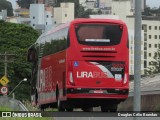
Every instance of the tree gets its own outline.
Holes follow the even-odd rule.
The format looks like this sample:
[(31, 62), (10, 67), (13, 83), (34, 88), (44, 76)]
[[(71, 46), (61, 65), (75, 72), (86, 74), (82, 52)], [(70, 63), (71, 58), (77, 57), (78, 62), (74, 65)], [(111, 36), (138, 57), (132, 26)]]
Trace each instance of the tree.
[(142, 14), (146, 16), (160, 16), (160, 6), (159, 8), (153, 7), (155, 8), (146, 7), (144, 10), (144, 12)]
[(2, 10), (6, 10), (7, 8), (7, 16), (13, 16), (13, 11), (12, 4), (8, 1), (4, 0), (0, 0), (0, 12)]
[(151, 62), (151, 67), (149, 67), (147, 71), (146, 70), (147, 74), (153, 74), (160, 73), (160, 48), (156, 53), (155, 51), (154, 57), (154, 61)]
[(22, 8), (26, 8), (29, 9), (30, 5), (30, 4), (34, 3), (34, 0), (17, 0), (18, 5)]
[(56, 8), (57, 7), (59, 7), (61, 2), (70, 2), (75, 3), (75, 18), (88, 18), (90, 14), (94, 14), (96, 13), (91, 11), (93, 10), (89, 9), (85, 11), (84, 7), (83, 6), (79, 4), (79, 0), (57, 0)]
[[(31, 68), (31, 64), (28, 63), (26, 58), (27, 56), (27, 50), (29, 46), (35, 42), (39, 35), (38, 36), (38, 32), (31, 27), (21, 24), (7, 23), (9, 22), (0, 21), (0, 53), (4, 54), (4, 52), (15, 54), (17, 55), (14, 58), (14, 62), (8, 64), (8, 79), (10, 80), (9, 87), (9, 91), (11, 91), (19, 82), (25, 78), (28, 78), (26, 79), (30, 80)], [(17, 98), (21, 100), (22, 99), (29, 99), (30, 97), (30, 82), (28, 81), (29, 82), (24, 82), (18, 87), (17, 87), (15, 91), (16, 97)], [(0, 63), (0, 76), (1, 78), (4, 74), (3, 72), (4, 70), (4, 64)]]

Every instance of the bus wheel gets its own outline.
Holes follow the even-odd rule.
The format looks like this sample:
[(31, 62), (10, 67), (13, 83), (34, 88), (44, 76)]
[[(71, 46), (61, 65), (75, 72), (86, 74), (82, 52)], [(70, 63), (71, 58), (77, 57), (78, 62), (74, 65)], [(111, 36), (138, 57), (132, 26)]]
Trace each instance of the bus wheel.
[(57, 92), (57, 105), (58, 111), (65, 111), (64, 104), (61, 100), (60, 102), (59, 96), (59, 92)]
[(101, 106), (101, 111), (104, 112), (108, 112), (110, 110), (105, 106)]
[(92, 112), (93, 111), (93, 107), (85, 107), (81, 109), (85, 112)]
[(111, 112), (117, 112), (117, 104), (115, 104), (109, 109), (110, 111)]
[(41, 111), (45, 111), (44, 105), (40, 105), (39, 108)]
[(66, 108), (66, 111), (71, 112), (73, 112), (73, 108)]

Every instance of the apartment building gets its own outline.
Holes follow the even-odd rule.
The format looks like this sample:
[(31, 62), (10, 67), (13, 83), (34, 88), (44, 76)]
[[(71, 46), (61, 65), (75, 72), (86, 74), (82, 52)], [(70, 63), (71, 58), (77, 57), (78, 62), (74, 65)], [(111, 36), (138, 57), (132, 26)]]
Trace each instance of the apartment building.
[(69, 2), (65, 3), (61, 3), (60, 6), (61, 7), (55, 7), (54, 10), (54, 19), (55, 21), (53, 22), (57, 25), (63, 23), (69, 22), (73, 20), (74, 20), (74, 3), (70, 3)]
[(30, 25), (34, 28), (40, 30), (42, 30), (42, 32), (48, 29), (52, 26), (54, 26), (54, 22), (52, 21), (54, 21), (53, 14), (53, 8), (51, 7), (45, 7), (44, 4), (31, 4), (30, 7), (30, 19), (31, 23)]
[(147, 67), (152, 67), (152, 61), (155, 61), (154, 57), (156, 52), (158, 51), (159, 48), (160, 50), (160, 17), (158, 20), (156, 17), (152, 17), (152, 19), (149, 17), (143, 17), (142, 20), (143, 18), (142, 23), (142, 30), (144, 30), (144, 69), (146, 70), (149, 68)]

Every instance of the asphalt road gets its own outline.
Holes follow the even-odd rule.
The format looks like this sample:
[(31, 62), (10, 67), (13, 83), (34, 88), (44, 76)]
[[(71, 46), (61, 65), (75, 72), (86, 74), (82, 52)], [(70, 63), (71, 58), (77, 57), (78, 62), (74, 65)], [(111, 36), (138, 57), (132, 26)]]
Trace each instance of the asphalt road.
[[(53, 120), (160, 120), (160, 112), (158, 113), (143, 113), (145, 114), (141, 113), (124, 112), (118, 113), (120, 112), (115, 113), (111, 113), (97, 112), (65, 112), (56, 114), (58, 116), (53, 118), (55, 119)], [(135, 114), (139, 116), (143, 114), (143, 116), (147, 114), (153, 114), (159, 116), (157, 117), (135, 117), (137, 118), (131, 117), (120, 117), (118, 116), (129, 115), (127, 116), (131, 115), (135, 115)]]
[(54, 120), (160, 120), (160, 117), (139, 117), (135, 119), (132, 117), (55, 117)]

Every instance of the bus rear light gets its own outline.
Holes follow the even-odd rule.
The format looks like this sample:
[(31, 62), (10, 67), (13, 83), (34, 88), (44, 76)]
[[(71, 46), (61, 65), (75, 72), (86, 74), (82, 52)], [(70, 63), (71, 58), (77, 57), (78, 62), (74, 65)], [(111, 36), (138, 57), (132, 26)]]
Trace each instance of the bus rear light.
[(69, 72), (69, 78), (70, 76), (69, 80), (70, 78), (70, 83), (73, 84), (74, 84), (73, 76), (72, 72)]
[(127, 73), (126, 75), (125, 73), (124, 78), (123, 84), (126, 84), (127, 82)]
[(123, 25), (121, 25), (119, 26), (120, 30), (123, 30)]

